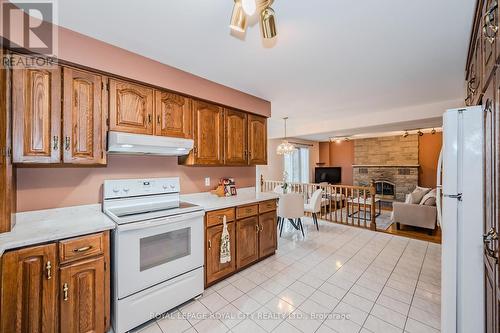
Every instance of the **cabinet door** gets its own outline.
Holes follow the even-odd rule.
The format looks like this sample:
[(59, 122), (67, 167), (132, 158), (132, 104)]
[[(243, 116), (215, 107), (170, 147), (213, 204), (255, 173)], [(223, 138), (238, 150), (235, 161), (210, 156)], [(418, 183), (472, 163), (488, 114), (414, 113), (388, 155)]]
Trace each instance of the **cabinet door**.
[(63, 125), (64, 141), (63, 160), (65, 163), (88, 164), (106, 164), (105, 149), (106, 114), (104, 80), (102, 76), (87, 72), (70, 68), (63, 68), (64, 81), (63, 96)]
[(276, 215), (276, 211), (272, 211), (260, 215), (259, 218), (260, 231), (259, 236), (259, 256), (262, 257), (269, 255), (275, 252), (277, 247), (277, 234)]
[(105, 290), (104, 285), (105, 281), (104, 262), (104, 256), (91, 259), (79, 261), (73, 263), (60, 269), (60, 322), (61, 332), (70, 333), (97, 333), (104, 332), (105, 326)]
[(483, 85), (486, 85), (493, 72), (494, 67), (496, 63), (496, 56), (497, 58), (496, 50), (498, 23), (498, 0), (486, 0), (484, 3), (483, 12), (479, 24), (482, 44), (481, 49), (482, 49), (483, 71)]
[(247, 116), (245, 113), (233, 110), (226, 109), (224, 117), (225, 139), (224, 159), (225, 165), (247, 165)]
[(248, 143), (249, 157), (248, 162), (252, 165), (263, 165), (267, 164), (267, 119), (264, 117), (248, 114)]
[[(10, 231), (14, 223), (15, 201), (15, 182), (12, 164), (11, 151), (11, 124), (10, 101), (10, 71), (4, 68), (0, 65), (0, 233), (6, 232)], [(0, 57), (3, 57), (3, 49), (0, 48)]]
[[(14, 163), (59, 163), (61, 158), (60, 146), (61, 140), (60, 136), (61, 128), (61, 73), (60, 68), (52, 69), (34, 68), (27, 67), (23, 69), (16, 69), (12, 71), (12, 96), (14, 159)], [(23, 61), (29, 61), (25, 57)]]
[(193, 101), (195, 132), (195, 143), (193, 164), (204, 165), (223, 165), (223, 141), (224, 137), (223, 132), (223, 109), (215, 105), (199, 101)]
[(482, 88), (483, 82), (482, 78), (481, 43), (481, 38), (478, 36), (474, 42), (474, 46), (466, 71), (466, 93), (465, 104), (468, 106), (477, 105), (479, 101), (482, 94)]
[(141, 134), (153, 134), (152, 117), (153, 119), (153, 89), (143, 86), (127, 82), (115, 80), (111, 79), (109, 84), (109, 108), (110, 130), (114, 131)]
[(238, 269), (246, 266), (254, 262), (259, 259), (259, 225), (258, 216), (248, 218), (236, 221), (236, 239), (237, 249), (236, 254), (237, 256), (236, 260), (236, 264)]
[(0, 307), (1, 311), (1, 333), (54, 333), (56, 329), (56, 301), (57, 289), (56, 275), (57, 269), (56, 244), (50, 244), (6, 252), (2, 258), (2, 280), (1, 284), (2, 294)]
[(221, 238), (223, 229), (222, 225), (211, 227), (206, 229), (206, 245), (205, 249), (206, 255), (206, 263), (205, 267), (206, 279), (206, 285), (207, 285), (230, 274), (235, 271), (236, 267), (235, 248), (235, 236), (234, 223), (229, 223), (228, 228), (231, 244), (230, 250), (231, 252), (231, 261), (223, 264), (220, 263), (220, 254)]
[(155, 135), (184, 138), (189, 139), (193, 139), (193, 132), (191, 99), (172, 93), (159, 91), (155, 91), (156, 106), (155, 111), (155, 116), (156, 120), (155, 125)]

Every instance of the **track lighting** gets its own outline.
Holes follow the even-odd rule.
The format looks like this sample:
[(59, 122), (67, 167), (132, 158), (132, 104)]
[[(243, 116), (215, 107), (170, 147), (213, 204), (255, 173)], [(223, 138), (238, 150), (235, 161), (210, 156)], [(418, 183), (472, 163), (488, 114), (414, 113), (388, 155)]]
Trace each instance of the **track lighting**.
[(436, 130), (434, 127), (431, 132), (432, 135), (436, 134)]
[(409, 135), (408, 131), (405, 131), (405, 133), (403, 135), (404, 138), (408, 137)]
[(230, 28), (237, 31), (241, 32), (245, 32), (247, 22), (247, 18), (244, 11), (241, 0), (235, 0), (234, 3), (233, 10), (230, 23)]
[(418, 130), (417, 133), (419, 136), (423, 136), (425, 134), (420, 130)]
[(274, 0), (234, 0), (234, 4), (230, 24), (230, 29), (241, 32), (245, 32), (247, 24), (247, 17), (254, 15), (258, 10), (259, 15), (261, 30), (263, 38), (270, 39), (277, 36), (276, 19), (276, 15), (274, 11), (270, 6), (273, 4)]
[(277, 34), (276, 26), (275, 13), (273, 9), (269, 7), (267, 7), (262, 11), (261, 16), (261, 25), (262, 33), (263, 37), (267, 39), (274, 38)]

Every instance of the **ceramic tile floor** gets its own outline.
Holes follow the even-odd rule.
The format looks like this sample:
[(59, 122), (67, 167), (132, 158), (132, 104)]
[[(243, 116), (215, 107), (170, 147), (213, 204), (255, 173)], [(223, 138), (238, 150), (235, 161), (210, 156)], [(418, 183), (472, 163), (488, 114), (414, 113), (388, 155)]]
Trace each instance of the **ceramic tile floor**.
[(207, 289), (201, 298), (187, 303), (165, 314), (163, 318), (150, 322), (137, 330), (141, 333), (217, 333), (230, 332), (241, 333), (280, 332), (293, 333), (324, 333), (333, 332), (342, 333), (361, 332), (383, 333), (402, 332), (415, 333), (440, 332), (440, 273), (441, 245), (357, 228), (320, 221), (320, 232), (314, 228), (310, 219), (305, 219), (306, 236), (303, 240), (299, 232), (288, 228), (284, 232), (275, 255)]

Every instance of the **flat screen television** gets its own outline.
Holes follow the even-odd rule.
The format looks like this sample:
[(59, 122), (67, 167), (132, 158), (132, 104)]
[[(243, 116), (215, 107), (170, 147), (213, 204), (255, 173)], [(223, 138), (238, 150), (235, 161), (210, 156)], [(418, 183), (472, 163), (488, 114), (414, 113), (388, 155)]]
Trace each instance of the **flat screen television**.
[(341, 167), (316, 167), (315, 170), (315, 183), (319, 183), (326, 182), (330, 184), (337, 184), (341, 183)]

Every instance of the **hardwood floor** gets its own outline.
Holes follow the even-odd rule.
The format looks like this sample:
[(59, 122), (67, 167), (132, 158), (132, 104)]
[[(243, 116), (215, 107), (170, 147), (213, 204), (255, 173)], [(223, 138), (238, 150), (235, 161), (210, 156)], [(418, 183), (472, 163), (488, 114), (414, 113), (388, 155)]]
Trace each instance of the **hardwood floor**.
[(384, 232), (392, 234), (411, 238), (430, 242), (437, 243), (441, 244), (441, 230), (438, 226), (438, 228), (433, 235), (429, 235), (428, 229), (404, 225), (400, 225), (400, 230), (396, 230), (396, 224), (394, 223)]

